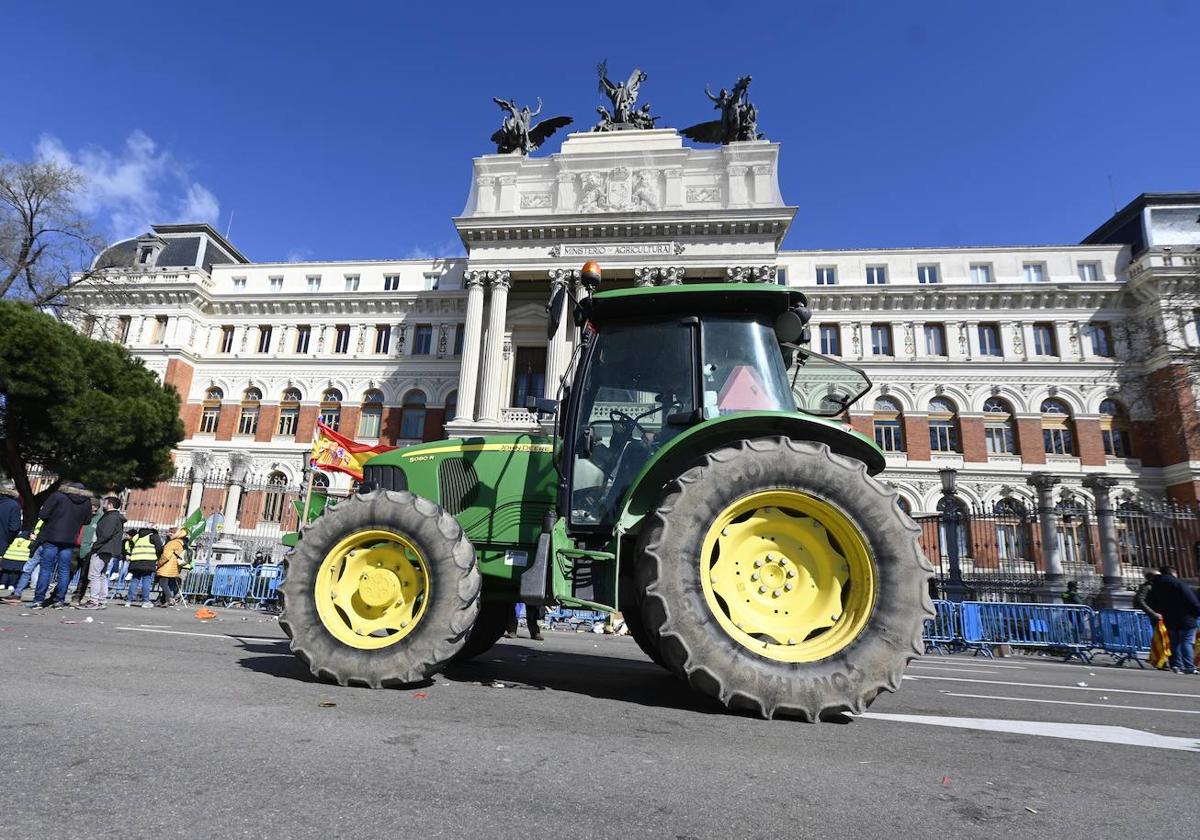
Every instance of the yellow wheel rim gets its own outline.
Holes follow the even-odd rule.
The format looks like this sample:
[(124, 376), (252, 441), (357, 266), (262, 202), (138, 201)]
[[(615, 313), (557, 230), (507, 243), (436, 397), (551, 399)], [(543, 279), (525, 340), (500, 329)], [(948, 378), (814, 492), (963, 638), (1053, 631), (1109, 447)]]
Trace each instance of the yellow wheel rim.
[(319, 616), (326, 629), (343, 644), (360, 649), (378, 649), (398, 643), (418, 625), (425, 613), (430, 585), (428, 566), (424, 556), (410, 540), (394, 532), (385, 530), (369, 530), (355, 533), (341, 540), (325, 557), (318, 570), (315, 586), (315, 597)]
[(798, 490), (776, 489), (747, 495), (723, 509), (705, 536), (701, 558), (701, 578), (707, 604), (725, 631), (741, 645), (762, 656), (783, 662), (811, 662), (829, 657), (850, 645), (864, 629), (877, 598), (877, 578), (865, 537), (846, 514), (831, 503)]

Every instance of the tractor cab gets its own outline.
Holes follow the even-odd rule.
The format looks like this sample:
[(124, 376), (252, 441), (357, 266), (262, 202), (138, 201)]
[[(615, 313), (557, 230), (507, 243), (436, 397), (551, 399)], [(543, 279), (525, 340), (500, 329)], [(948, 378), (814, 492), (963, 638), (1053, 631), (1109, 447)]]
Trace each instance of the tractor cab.
[(630, 486), (650, 461), (682, 434), (695, 427), (740, 413), (807, 413), (823, 417), (840, 414), (870, 386), (863, 372), (807, 350), (807, 303), (802, 293), (777, 286), (715, 284), (643, 288), (599, 293), (583, 301), (576, 315), (583, 327), (583, 347), (570, 385), (566, 386), (559, 427), (563, 435), (563, 490), (559, 505), (573, 531), (610, 530)]

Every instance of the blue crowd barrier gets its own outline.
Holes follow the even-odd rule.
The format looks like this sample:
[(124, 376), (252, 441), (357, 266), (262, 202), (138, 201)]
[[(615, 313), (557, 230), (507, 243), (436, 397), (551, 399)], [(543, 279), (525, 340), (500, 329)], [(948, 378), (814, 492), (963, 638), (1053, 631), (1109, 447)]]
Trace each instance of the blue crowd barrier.
[(260, 609), (277, 601), (277, 591), (283, 579), (284, 569), (283, 565), (267, 564), (256, 567), (253, 571), (247, 599), (256, 603)]
[(210, 598), (206, 600), (205, 604), (215, 604), (222, 601), (226, 607), (237, 603), (243, 605), (249, 593), (253, 576), (252, 566), (248, 564), (218, 564), (215, 568), (211, 587)]
[(923, 638), (926, 653), (949, 654), (951, 646), (961, 641), (958, 612), (955, 604), (947, 600), (934, 600), (933, 604), (936, 612), (934, 618), (926, 618), (923, 633)]
[(1067, 658), (1077, 657), (1086, 662), (1091, 660), (1090, 650), (1094, 647), (1092, 632), (1094, 611), (1088, 606), (1017, 603), (963, 602), (960, 607), (962, 637), (964, 644), (990, 656), (990, 645), (1004, 643), (1025, 647), (1037, 647), (1062, 651)]
[(213, 566), (199, 565), (185, 572), (181, 585), (180, 596), (185, 602), (203, 602), (211, 596), (211, 589), (215, 570)]
[(1139, 653), (1149, 654), (1154, 632), (1150, 619), (1144, 612), (1136, 610), (1102, 609), (1096, 612), (1094, 620), (1095, 637), (1101, 649), (1114, 657), (1116, 665), (1121, 666), (1127, 661), (1133, 660), (1141, 669), (1145, 667)]

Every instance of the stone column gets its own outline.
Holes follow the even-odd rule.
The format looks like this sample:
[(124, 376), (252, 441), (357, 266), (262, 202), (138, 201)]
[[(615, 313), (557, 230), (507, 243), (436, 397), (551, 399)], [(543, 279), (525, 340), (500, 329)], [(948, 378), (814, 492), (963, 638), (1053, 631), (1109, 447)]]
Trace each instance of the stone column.
[(504, 366), (503, 353), (508, 291), (510, 284), (509, 270), (487, 271), (487, 279), (491, 289), (488, 326), (487, 344), (483, 352), (482, 379), (480, 390), (480, 403), (479, 420), (497, 423), (500, 419), (501, 383)]
[[(569, 313), (571, 308), (570, 296), (566, 296), (557, 328), (552, 338), (548, 340), (546, 370), (546, 398), (557, 399), (560, 381), (570, 360), (571, 348), (569, 341), (570, 327)], [(574, 282), (578, 282), (580, 270), (554, 269), (549, 271), (551, 282), (551, 295), (557, 294), (560, 288), (569, 293)]]
[(246, 478), (252, 459), (244, 453), (234, 452), (229, 457), (230, 468), (229, 481), (223, 513), (223, 531), (220, 538), (213, 546), (214, 563), (238, 562), (241, 551), (241, 547), (228, 536), (230, 530), (236, 528), (238, 507), (244, 488)]
[(1100, 474), (1091, 474), (1084, 478), (1082, 484), (1094, 494), (1100, 555), (1102, 562), (1102, 586), (1098, 606), (1105, 608), (1130, 608), (1132, 604), (1132, 593), (1125, 587), (1121, 573), (1115, 518), (1110, 492), (1117, 483), (1116, 479)]
[(966, 349), (964, 341), (965, 337), (961, 331), (961, 324), (956, 321), (947, 321), (944, 325), (946, 355), (948, 360), (959, 360), (965, 357), (966, 353)]
[(485, 276), (484, 272), (471, 270), (464, 273), (464, 281), (468, 290), (460, 371), (455, 421), (473, 422), (475, 418), (475, 404), (479, 371), (481, 335)]
[(211, 456), (209, 452), (201, 450), (193, 453), (191, 460), (191, 481), (186, 515), (189, 515), (202, 505), (205, 478), (211, 462)]
[(914, 332), (915, 344), (915, 358), (924, 358), (929, 356), (928, 347), (928, 342), (926, 334), (926, 324), (922, 321), (917, 321), (912, 324)]
[(968, 344), (967, 359), (970, 360), (979, 357), (981, 351), (979, 341), (979, 323), (976, 321), (969, 321), (966, 323), (967, 331), (967, 340)]
[(1061, 479), (1048, 473), (1036, 472), (1027, 477), (1027, 484), (1036, 489), (1038, 502), (1038, 515), (1042, 547), (1042, 553), (1045, 576), (1040, 591), (1041, 599), (1048, 603), (1054, 602), (1061, 593), (1064, 576), (1057, 536), (1057, 522), (1053, 496), (1053, 488), (1061, 483)]
[(1035, 346), (1033, 332), (1033, 327), (1031, 322), (1021, 322), (1020, 327), (1022, 339), (1022, 348), (1021, 350), (1022, 360), (1029, 360), (1034, 354)]

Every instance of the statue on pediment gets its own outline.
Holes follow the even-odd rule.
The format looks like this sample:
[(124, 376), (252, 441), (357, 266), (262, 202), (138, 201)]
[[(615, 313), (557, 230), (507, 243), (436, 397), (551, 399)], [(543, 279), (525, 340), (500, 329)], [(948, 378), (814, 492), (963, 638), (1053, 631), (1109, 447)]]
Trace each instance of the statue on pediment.
[(647, 74), (639, 68), (635, 68), (626, 81), (614, 83), (608, 76), (607, 64), (605, 60), (598, 65), (599, 87), (600, 94), (608, 98), (612, 109), (602, 106), (596, 108), (602, 120), (593, 127), (593, 131), (606, 131), (636, 129), (652, 129), (659, 118), (651, 115), (649, 104), (644, 104), (639, 108), (635, 107), (641, 84), (647, 79)]
[(525, 155), (537, 149), (557, 130), (573, 122), (572, 117), (562, 116), (546, 119), (534, 125), (533, 121), (542, 111), (542, 101), (539, 96), (536, 110), (530, 110), (528, 106), (518, 107), (515, 101), (493, 98), (494, 102), (507, 114), (500, 128), (492, 135), (491, 140), (497, 147), (497, 154), (515, 153)]
[(752, 76), (742, 76), (737, 81), (731, 90), (723, 89), (715, 96), (706, 85), (705, 94), (722, 114), (719, 119), (697, 124), (682, 130), (682, 135), (696, 142), (720, 144), (743, 141), (763, 139), (763, 135), (758, 132), (756, 107), (748, 100), (748, 89)]

